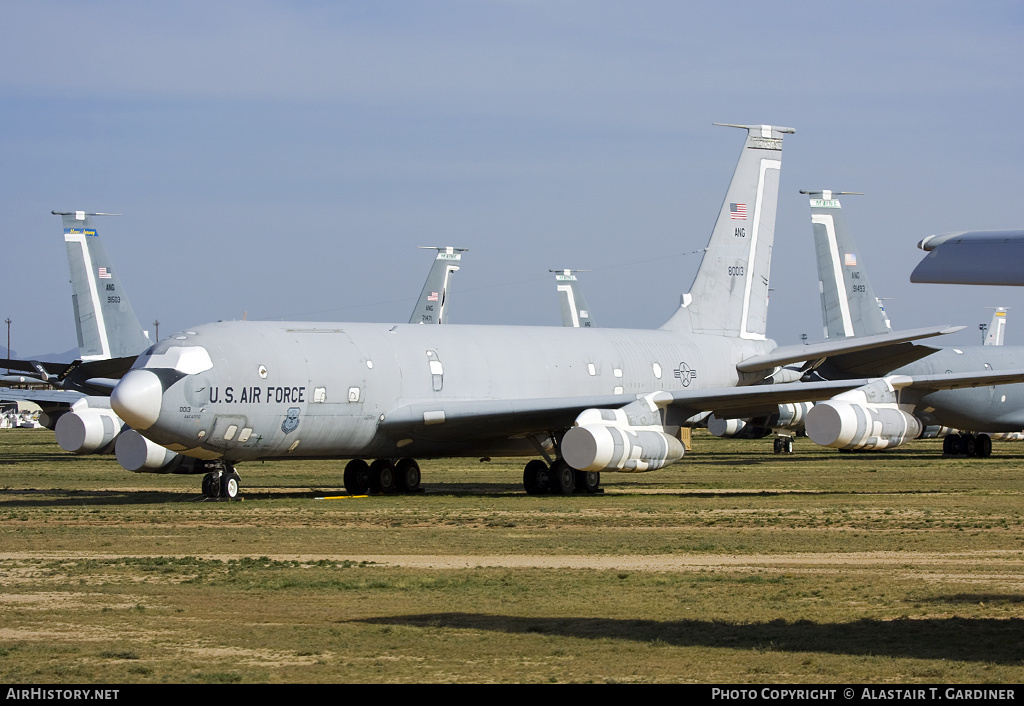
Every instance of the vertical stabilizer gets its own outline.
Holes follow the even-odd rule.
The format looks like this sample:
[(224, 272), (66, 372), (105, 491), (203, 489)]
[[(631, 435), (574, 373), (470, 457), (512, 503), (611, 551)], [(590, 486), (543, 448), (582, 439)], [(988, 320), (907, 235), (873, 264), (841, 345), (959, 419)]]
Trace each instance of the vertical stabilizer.
[(114, 268), (102, 244), (92, 220), (93, 216), (114, 214), (87, 213), (83, 211), (53, 213), (62, 217), (72, 288), (72, 301), (75, 318), (80, 358), (85, 361), (137, 356), (150, 346), (149, 337), (140, 325), (118, 276), (118, 270)]
[(408, 323), (437, 324), (447, 323), (447, 298), (451, 275), (460, 269), (461, 253), (467, 249), (449, 247), (426, 247), (422, 249), (435, 249), (437, 254), (420, 295), (416, 306)]
[(766, 125), (724, 125), (748, 130), (746, 140), (701, 264), (689, 293), (683, 296), (680, 308), (662, 328), (666, 329), (753, 339), (765, 339), (771, 255), (773, 245), (782, 151), (783, 135), (795, 132), (792, 128)]
[(811, 218), (816, 254), (825, 338), (836, 338), (882, 334), (890, 331), (886, 317), (868, 279), (863, 260), (845, 221), (838, 196), (857, 193), (826, 190), (812, 191), (803, 190), (799, 193), (810, 196)]
[(562, 323), (563, 327), (594, 327), (589, 308), (579, 287), (579, 283), (575, 274), (581, 270), (562, 269), (564, 270), (548, 270), (555, 274), (556, 286), (561, 306)]
[(987, 329), (984, 342), (984, 346), (1002, 346), (1004, 342), (1007, 309), (1004, 307), (996, 307), (991, 321)]

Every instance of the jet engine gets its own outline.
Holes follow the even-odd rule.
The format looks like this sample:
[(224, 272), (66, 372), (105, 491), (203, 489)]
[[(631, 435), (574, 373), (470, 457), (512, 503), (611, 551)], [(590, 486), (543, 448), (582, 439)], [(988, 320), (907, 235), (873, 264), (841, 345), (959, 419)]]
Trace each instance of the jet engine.
[(206, 466), (197, 459), (186, 457), (153, 443), (134, 430), (128, 428), (117, 439), (115, 453), (117, 460), (123, 468), (132, 472), (147, 473), (169, 473), (190, 474), (208, 472)]
[(948, 427), (936, 425), (929, 425), (924, 427), (919, 438), (923, 439), (944, 438), (955, 431)]
[(813, 402), (779, 404), (773, 414), (745, 419), (720, 419), (712, 414), (708, 419), (708, 429), (715, 437), (753, 439), (762, 438), (771, 434), (774, 429), (799, 429), (803, 428), (808, 411), (813, 407)]
[(90, 400), (81, 400), (71, 410), (63, 414), (58, 418), (54, 428), (58, 445), (66, 451), (78, 454), (95, 454), (110, 453), (116, 439), (123, 429), (127, 428), (123, 422), (111, 409), (102, 407), (96, 408), (88, 406)]
[(753, 420), (733, 419), (719, 419), (713, 413), (707, 420), (707, 428), (713, 436), (725, 438), (760, 439), (772, 433), (772, 429), (754, 424)]
[(863, 387), (838, 395), (832, 399), (817, 403), (808, 414), (805, 426), (808, 436), (818, 445), (842, 449), (875, 449), (894, 448), (921, 435), (923, 426), (918, 418), (901, 408), (897, 402), (896, 385), (905, 384), (902, 379), (893, 377), (875, 381)]
[(562, 457), (572, 468), (582, 471), (646, 472), (658, 469), (681, 459), (685, 449), (679, 438), (668, 432), (673, 428), (664, 426), (656, 398), (657, 392), (619, 409), (587, 409), (580, 413), (571, 429), (563, 436), (561, 444)]

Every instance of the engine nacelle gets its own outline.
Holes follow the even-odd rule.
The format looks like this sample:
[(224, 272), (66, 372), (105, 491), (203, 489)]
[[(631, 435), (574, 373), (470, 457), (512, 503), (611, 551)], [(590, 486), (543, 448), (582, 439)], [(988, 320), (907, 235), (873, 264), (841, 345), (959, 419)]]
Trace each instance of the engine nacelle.
[(181, 455), (158, 445), (131, 429), (127, 429), (117, 439), (115, 452), (117, 460), (123, 468), (132, 472), (147, 473), (178, 473), (183, 474), (202, 473), (208, 471), (201, 461)]
[(58, 445), (66, 451), (78, 454), (95, 454), (110, 453), (117, 437), (126, 426), (122, 421), (111, 409), (82, 407), (78, 408), (61, 415), (57, 420), (54, 429)]
[(677, 438), (660, 431), (598, 425), (574, 426), (563, 437), (561, 446), (563, 459), (573, 468), (583, 471), (595, 471), (644, 472), (658, 469), (681, 459), (684, 453), (683, 443)]
[(795, 429), (799, 429), (805, 427), (807, 414), (814, 407), (814, 403), (810, 402), (780, 404), (775, 415), (772, 415), (769, 419), (769, 424), (772, 428)]
[(714, 436), (729, 438), (758, 439), (770, 435), (774, 429), (802, 429), (805, 423), (806, 415), (813, 406), (810, 402), (777, 405), (776, 411), (765, 416), (754, 417), (747, 419), (719, 419), (714, 415), (708, 416), (707, 428)]
[(563, 460), (573, 468), (582, 471), (595, 471), (642, 472), (655, 470), (681, 459), (685, 450), (681, 439), (669, 432), (678, 431), (679, 427), (666, 426), (662, 408), (671, 401), (671, 396), (661, 391), (644, 396), (621, 408), (615, 409), (586, 409), (577, 416), (574, 426), (562, 437), (561, 448)]
[(719, 419), (713, 414), (707, 419), (707, 428), (712, 435), (717, 437), (726, 438), (759, 439), (772, 433), (772, 429), (759, 426), (742, 419)]
[(883, 405), (870, 405), (835, 398), (815, 404), (808, 414), (805, 426), (808, 437), (818, 445), (841, 449), (880, 449), (896, 447), (919, 436), (922, 430), (922, 424), (916, 417), (898, 408), (895, 404)]

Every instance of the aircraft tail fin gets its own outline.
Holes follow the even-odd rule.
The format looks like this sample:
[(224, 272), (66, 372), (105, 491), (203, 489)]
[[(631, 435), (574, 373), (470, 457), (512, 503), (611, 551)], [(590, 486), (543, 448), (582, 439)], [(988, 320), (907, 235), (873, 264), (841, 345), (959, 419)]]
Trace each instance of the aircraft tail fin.
[(765, 339), (771, 255), (773, 245), (781, 163), (783, 135), (795, 132), (793, 128), (764, 125), (738, 125), (716, 124), (748, 130), (746, 140), (713, 231), (690, 292), (682, 296), (681, 306), (661, 328), (665, 329), (752, 339)]
[(863, 260), (845, 221), (839, 196), (857, 193), (826, 190), (811, 191), (801, 189), (801, 193), (810, 197), (811, 217), (816, 256), (825, 337), (829, 339), (887, 333), (892, 329), (868, 279)]
[(92, 220), (93, 216), (117, 214), (88, 213), (83, 211), (65, 212), (52, 211), (62, 217), (72, 288), (72, 302), (74, 311), (80, 358), (85, 361), (127, 357), (138, 355), (151, 345), (148, 335), (140, 325), (118, 276), (118, 270), (114, 268), (102, 244)]
[(426, 247), (422, 249), (436, 249), (437, 254), (410, 319), (409, 323), (438, 324), (447, 323), (448, 313), (448, 303), (447, 298), (451, 275), (460, 269), (461, 253), (467, 249), (448, 247)]
[(1004, 341), (1006, 322), (1006, 313), (1007, 309), (1004, 307), (996, 307), (991, 321), (987, 329), (984, 342), (985, 346), (1002, 346)]
[(578, 270), (562, 269), (564, 270), (548, 270), (555, 274), (556, 286), (561, 305), (562, 323), (563, 327), (593, 327), (594, 323), (575, 274)]

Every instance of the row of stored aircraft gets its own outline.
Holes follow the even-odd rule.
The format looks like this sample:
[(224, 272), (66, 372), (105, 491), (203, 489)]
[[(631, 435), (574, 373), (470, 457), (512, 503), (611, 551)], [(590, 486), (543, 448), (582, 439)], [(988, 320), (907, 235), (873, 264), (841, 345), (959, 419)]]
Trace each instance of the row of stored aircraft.
[[(344, 481), (349, 492), (413, 490), (421, 484), (417, 459), (457, 456), (533, 455), (524, 468), (524, 487), (530, 493), (598, 491), (601, 472), (644, 472), (678, 461), (684, 453), (679, 431), (707, 419), (757, 419), (778, 416), (795, 405), (830, 400), (847, 392), (857, 399), (838, 399), (854, 411), (837, 422), (840, 434), (874, 439), (878, 449), (910, 434), (908, 398), (925, 414), (940, 392), (973, 388), (1016, 390), (1024, 371), (1010, 356), (986, 367), (898, 369), (939, 351), (913, 342), (959, 329), (943, 326), (907, 331), (855, 332), (810, 345), (778, 346), (766, 336), (767, 300), (783, 139), (793, 129), (764, 125), (730, 125), (746, 131), (746, 139), (698, 272), (675, 313), (657, 330), (599, 328), (582, 323), (577, 300), (577, 326), (548, 327), (233, 321), (202, 325), (147, 347), (94, 410), (88, 403), (81, 437), (100, 430), (100, 443), (116, 440), (117, 459), (129, 470), (204, 474), (205, 495), (233, 497), (240, 490), (237, 462), (282, 457), (348, 458)], [(445, 288), (427, 285), (419, 303), (433, 306), (418, 313), (444, 322)], [(998, 420), (1024, 429), (1024, 399), (1012, 392)], [(446, 257), (446, 278), (457, 269), (459, 251), (438, 248)], [(966, 396), (969, 414), (974, 414), (976, 397)], [(121, 419), (131, 427), (118, 434)], [(961, 428), (997, 429), (988, 424)]]

